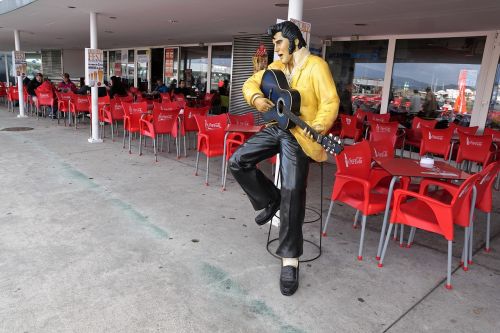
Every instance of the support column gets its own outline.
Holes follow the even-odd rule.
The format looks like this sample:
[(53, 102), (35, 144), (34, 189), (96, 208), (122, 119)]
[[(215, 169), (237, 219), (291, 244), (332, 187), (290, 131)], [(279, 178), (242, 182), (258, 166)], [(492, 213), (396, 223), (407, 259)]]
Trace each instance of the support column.
[[(87, 140), (91, 143), (102, 143), (103, 141), (99, 137), (99, 128), (98, 105), (98, 87), (91, 87), (91, 107), (92, 117), (91, 130), (92, 136)], [(90, 48), (94, 49), (98, 49), (97, 30), (97, 14), (94, 12), (90, 12)]]
[(10, 86), (10, 77), (9, 73), (8, 58), (8, 54), (6, 53), (4, 53), (4, 58), (6, 73), (6, 80), (7, 86)]
[[(23, 118), (28, 117), (25, 115), (24, 108), (25, 104), (24, 97), (24, 91), (22, 73), (20, 73), (20, 74), (17, 78), (18, 91), (19, 95), (19, 113), (18, 118)], [(15, 46), (15, 51), (20, 51), (20, 37), (19, 30), (14, 30)]]
[(386, 65), (384, 78), (384, 82), (382, 92), (382, 96), (380, 114), (385, 114), (389, 113), (388, 108), (390, 102), (389, 99), (391, 87), (392, 79), (392, 75), (393, 69), (396, 40), (394, 37), (390, 37), (389, 40), (387, 56), (386, 61)]
[(291, 18), (302, 21), (303, 13), (303, 0), (289, 0), (288, 15), (288, 20), (292, 19)]

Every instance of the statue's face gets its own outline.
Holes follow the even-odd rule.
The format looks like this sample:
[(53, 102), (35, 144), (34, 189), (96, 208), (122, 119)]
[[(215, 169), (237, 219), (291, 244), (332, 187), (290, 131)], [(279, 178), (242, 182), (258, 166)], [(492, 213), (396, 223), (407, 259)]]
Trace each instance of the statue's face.
[(292, 56), (289, 52), (289, 42), (288, 38), (284, 37), (281, 32), (277, 32), (273, 37), (274, 51), (276, 52), (280, 59), (283, 64), (288, 64), (292, 60)]

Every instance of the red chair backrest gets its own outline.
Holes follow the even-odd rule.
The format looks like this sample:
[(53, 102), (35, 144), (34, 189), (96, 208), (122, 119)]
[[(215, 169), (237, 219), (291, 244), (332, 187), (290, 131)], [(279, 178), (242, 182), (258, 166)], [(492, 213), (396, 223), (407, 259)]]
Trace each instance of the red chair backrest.
[(500, 132), (499, 130), (495, 130), (491, 128), (485, 128), (483, 134), (486, 135), (491, 135), (494, 143), (500, 143)]
[(73, 112), (90, 112), (90, 108), (89, 101), (87, 97), (88, 96), (80, 95), (74, 95), (71, 101), (70, 106), (70, 111)]
[(160, 108), (153, 108), (153, 125), (157, 134), (170, 134), (174, 125), (176, 122), (179, 111), (178, 109), (163, 110)]
[(182, 124), (183, 124), (184, 131), (198, 131), (198, 126), (195, 119), (195, 115), (205, 116), (206, 115), (208, 111), (208, 107), (204, 107), (196, 108), (186, 106), (184, 110), (183, 120)]
[(454, 135), (458, 135), (459, 131), (463, 133), (471, 135), (475, 135), (477, 133), (478, 127), (479, 126), (467, 127), (461, 126), (454, 123), (450, 123), (448, 127), (452, 129), (452, 134)]
[(477, 181), (476, 184), (477, 195), (476, 200), (476, 207), (484, 212), (491, 212), (493, 207), (492, 202), (492, 190), (493, 184), (500, 170), (500, 161), (495, 161), (486, 166), (482, 171), (478, 173), (480, 176)]
[(54, 101), (54, 99), (52, 91), (36, 90), (35, 91), (37, 99), (37, 103), (38, 105), (49, 106), (53, 105)]
[(370, 131), (369, 140), (372, 141), (378, 141), (381, 139), (387, 139), (388, 135), (392, 138), (394, 135), (394, 144), (396, 139), (399, 123), (395, 122), (382, 123), (375, 121), (369, 121), (369, 127)]
[(162, 103), (165, 102), (170, 102), (171, 100), (170, 93), (166, 92), (168, 93), (160, 93), (160, 95)]
[(124, 113), (124, 118), (128, 119), (126, 127), (128, 131), (130, 128), (134, 128), (139, 129), (139, 121), (143, 114), (147, 114), (147, 103), (145, 102), (132, 103), (122, 102), (123, 109)]
[[(451, 202), (452, 209), (454, 222), (456, 224), (463, 227), (468, 227), (469, 225), (470, 219), (469, 215), (471, 207), (471, 198), (473, 186), (474, 186), (481, 174), (473, 174), (463, 182), (458, 189)], [(441, 217), (437, 216), (438, 220)]]
[(434, 120), (427, 120), (417, 117), (415, 117), (412, 122), (412, 129), (415, 131), (421, 131), (421, 128), (425, 127), (434, 128), (437, 123), (437, 120), (433, 119)]
[(125, 102), (130, 103), (134, 102), (134, 98), (133, 95), (122, 96), (114, 95), (113, 99), (120, 102)]
[(172, 102), (166, 101), (168, 102), (157, 103), (159, 102), (153, 102), (153, 110), (162, 111), (175, 111), (178, 113), (181, 109), (177, 103), (176, 102)]
[(119, 101), (114, 99), (111, 99), (110, 104), (110, 108), (112, 119), (116, 121), (117, 120), (123, 120), (124, 114), (124, 112), (122, 102)]
[(431, 153), (441, 155), (447, 159), (448, 155), (450, 151), (452, 134), (453, 133), (451, 128), (443, 129), (432, 129), (425, 127), (422, 130), (422, 139), (420, 149), (420, 155), (424, 155), (426, 153)]
[(390, 114), (383, 114), (367, 113), (367, 120), (373, 122), (388, 123), (390, 120)]
[(369, 179), (372, 157), (372, 152), (368, 141), (363, 141), (353, 145), (345, 146), (343, 151), (335, 157), (338, 173), (348, 175), (350, 175), (364, 179)]
[(372, 156), (374, 159), (381, 158), (394, 158), (394, 153), (396, 137), (397, 136), (386, 133), (379, 133), (378, 135), (381, 137), (386, 136), (386, 140), (370, 141), (369, 142), (372, 152)]
[(213, 101), (215, 97), (215, 94), (209, 93), (205, 93), (203, 101), (205, 106), (211, 106)]
[(460, 132), (459, 133), (460, 142), (456, 160), (458, 164), (464, 160), (474, 161), (481, 163), (486, 164), (489, 156), (490, 156), (490, 147), (492, 143), (492, 135), (470, 135)]
[(341, 119), (341, 137), (354, 138), (357, 136), (357, 132), (359, 131), (358, 124), (358, 118), (355, 116), (350, 116), (342, 114), (340, 115)]
[(368, 112), (364, 111), (361, 109), (357, 109), (354, 114), (354, 115), (358, 120), (362, 125), (363, 123), (366, 119)]
[(182, 94), (173, 94), (172, 99), (171, 97), (172, 101), (186, 101), (186, 99), (184, 95)]
[(254, 120), (253, 114), (251, 113), (246, 113), (248, 114), (238, 115), (234, 115), (228, 114), (229, 123), (232, 124), (251, 126), (255, 125)]
[(196, 121), (198, 128), (200, 134), (205, 134), (209, 135), (210, 139), (210, 144), (214, 143), (214, 144), (218, 145), (223, 144), (225, 133), (225, 129), (228, 122), (228, 119), (226, 114), (219, 115), (215, 116), (206, 116), (195, 114), (194, 117)]

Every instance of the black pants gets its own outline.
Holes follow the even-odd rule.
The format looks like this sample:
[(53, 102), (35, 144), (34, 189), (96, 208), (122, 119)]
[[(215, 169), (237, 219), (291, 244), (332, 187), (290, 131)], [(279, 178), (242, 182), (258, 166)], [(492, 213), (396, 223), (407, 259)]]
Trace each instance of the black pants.
[[(255, 210), (263, 209), (271, 202), (277, 200), (281, 194), (279, 244), (276, 255), (286, 258), (296, 258), (301, 256), (303, 251), (303, 244), (302, 225), (304, 220), (306, 197), (307, 178), (309, 167), (309, 159), (291, 133), (287, 130), (283, 130), (276, 126), (270, 126), (250, 138), (233, 154), (229, 162), (229, 167), (233, 175), (248, 196)], [(281, 192), (260, 170), (256, 168), (256, 164), (279, 153), (280, 155), (280, 168)]]

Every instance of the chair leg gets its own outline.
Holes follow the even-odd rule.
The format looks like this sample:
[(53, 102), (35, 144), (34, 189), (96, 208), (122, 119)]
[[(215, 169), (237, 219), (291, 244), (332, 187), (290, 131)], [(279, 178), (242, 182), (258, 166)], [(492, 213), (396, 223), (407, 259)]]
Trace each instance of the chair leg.
[(487, 220), (486, 237), (486, 243), (485, 250), (486, 252), (490, 252), (491, 251), (490, 246), (490, 212), (488, 212), (487, 215)]
[(450, 239), (448, 242), (448, 252), (447, 271), (447, 281), (445, 287), (448, 289), (452, 289), (451, 280), (451, 272), (452, 254), (452, 242)]
[(123, 150), (125, 147), (125, 145), (126, 131), (124, 127), (123, 136)]
[(398, 241), (397, 240), (398, 231), (397, 224), (394, 229), (394, 233), (393, 238), (394, 241)]
[(158, 162), (157, 153), (156, 140), (157, 139), (153, 138), (153, 147), (155, 158), (155, 162)]
[(353, 224), (353, 228), (356, 229), (357, 227), (358, 220), (359, 214), (359, 210), (356, 210), (356, 211)]
[(400, 241), (399, 246), (402, 247), (403, 247), (404, 237), (404, 226), (405, 225), (401, 224), (400, 237)]
[(210, 160), (208, 156), (207, 155), (206, 168), (206, 172), (205, 185), (208, 186), (209, 170), (209, 160)]
[(326, 230), (328, 225), (332, 210), (333, 209), (334, 201), (331, 201), (327, 215), (324, 227), (323, 228), (322, 236), (325, 237), (327, 236)]
[(362, 255), (364, 239), (366, 223), (366, 215), (362, 215), (362, 227), (361, 231), (360, 242), (359, 246), (358, 255), (357, 259), (360, 261), (362, 260)]
[(461, 260), (461, 264), (463, 264), (463, 270), (466, 271), (468, 270), (468, 249), (469, 237), (470, 233), (469, 231), (469, 227), (466, 227), (464, 230), (464, 242)]
[(416, 230), (416, 227), (412, 227), (410, 231), (410, 234), (408, 239), (407, 248), (410, 248), (413, 243), (414, 238)]
[(473, 264), (472, 256), (473, 244), (473, 235), (474, 225), (472, 221), (470, 224), (469, 230), (468, 249), (468, 264), (471, 265)]
[(222, 191), (225, 191), (226, 185), (226, 181), (228, 168), (228, 164), (227, 161), (224, 165), (223, 174)]
[(189, 134), (187, 133), (183, 136), (184, 142), (184, 157), (187, 157), (186, 142), (186, 136)]
[(112, 142), (114, 142), (114, 129), (113, 122), (110, 123), (111, 129), (111, 134)]
[(393, 223), (390, 223), (388, 229), (386, 237), (380, 259), (378, 265), (378, 267), (383, 267), (383, 262), (386, 252), (387, 248), (390, 238), (392, 230), (392, 229), (394, 225)]
[(198, 172), (199, 158), (200, 153), (199, 151), (197, 152), (196, 161), (195, 172), (195, 176), (198, 176)]
[(142, 156), (142, 137), (143, 139), (142, 133), (139, 137), (139, 156)]
[(128, 140), (129, 146), (129, 154), (131, 154), (131, 142), (132, 132), (129, 132)]
[(167, 136), (167, 153), (170, 153), (170, 144), (171, 136), (169, 133)]

